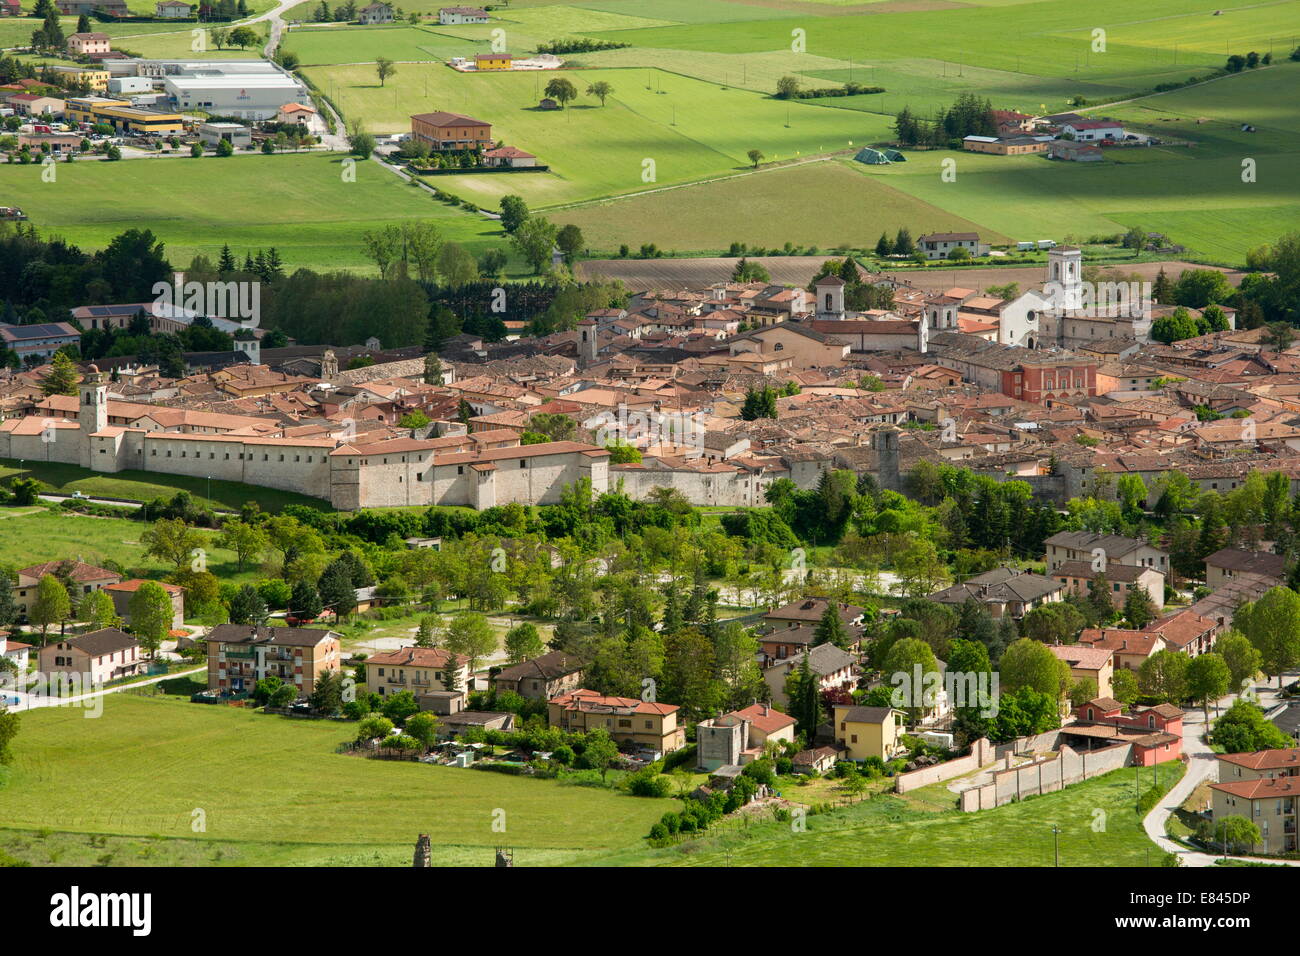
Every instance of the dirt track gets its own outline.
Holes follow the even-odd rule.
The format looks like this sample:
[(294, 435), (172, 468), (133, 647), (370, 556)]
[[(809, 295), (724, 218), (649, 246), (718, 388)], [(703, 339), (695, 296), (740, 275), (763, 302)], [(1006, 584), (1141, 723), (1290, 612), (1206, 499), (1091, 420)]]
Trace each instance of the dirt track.
[[(671, 259), (612, 259), (583, 261), (579, 269), (585, 277), (618, 278), (631, 290), (699, 288), (729, 279), (737, 260), (732, 258), (675, 258)], [(981, 290), (989, 286), (1017, 282), (1024, 289), (1040, 284), (1045, 278), (1043, 265), (966, 269), (902, 270), (898, 275), (922, 289), (942, 290), (956, 286)], [(775, 283), (789, 285), (807, 285), (828, 256), (779, 256), (750, 259), (764, 265)], [(1119, 263), (1114, 267), (1126, 274), (1137, 273), (1145, 280), (1153, 280), (1162, 265), (1170, 279), (1176, 279), (1182, 269), (1206, 267), (1175, 260), (1163, 262)], [(1242, 272), (1220, 268), (1234, 285), (1240, 281)]]

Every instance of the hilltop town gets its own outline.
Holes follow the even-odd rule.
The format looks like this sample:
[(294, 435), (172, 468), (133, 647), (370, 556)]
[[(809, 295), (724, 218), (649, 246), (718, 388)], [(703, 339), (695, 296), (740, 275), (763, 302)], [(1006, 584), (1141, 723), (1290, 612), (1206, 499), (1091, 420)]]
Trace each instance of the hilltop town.
[(779, 0), (536, 2), (470, 7), (374, 2), (0, 0), (0, 865), (218, 867), (806, 866), (1182, 867), (1210, 873), (1300, 864), (1300, 249), (1293, 179), (1300, 56), (1271, 37), (1296, 4), (1189, 11), (1176, 0), (1078, 10), (1063, 0), (839, 5)]

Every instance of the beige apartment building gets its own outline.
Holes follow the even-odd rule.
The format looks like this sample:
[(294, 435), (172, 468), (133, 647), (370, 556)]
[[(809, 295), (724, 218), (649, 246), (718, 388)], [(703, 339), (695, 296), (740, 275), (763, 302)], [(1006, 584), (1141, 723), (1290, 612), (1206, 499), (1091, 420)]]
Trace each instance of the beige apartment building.
[(685, 746), (685, 731), (678, 723), (678, 706), (644, 701), (635, 699), (601, 695), (592, 690), (578, 689), (549, 700), (548, 721), (551, 726), (573, 733), (585, 733), (603, 727), (615, 741), (634, 744), (665, 754)]
[(259, 680), (274, 676), (297, 688), (300, 698), (313, 693), (316, 679), (327, 671), (337, 670), (341, 667), (340, 637), (333, 631), (312, 628), (278, 627), (223, 624), (214, 628), (207, 637), (209, 689), (239, 694), (251, 693)]
[(1213, 819), (1217, 821), (1228, 816), (1241, 816), (1250, 819), (1260, 830), (1261, 840), (1250, 849), (1256, 854), (1275, 854), (1297, 850), (1296, 823), (1296, 798), (1300, 793), (1300, 779), (1291, 776), (1235, 780), (1211, 784)]
[(463, 655), (455, 655), (443, 648), (408, 647), (373, 655), (365, 661), (367, 690), (382, 697), (408, 690), (418, 697), (436, 692), (467, 692), (474, 689), (468, 658)]

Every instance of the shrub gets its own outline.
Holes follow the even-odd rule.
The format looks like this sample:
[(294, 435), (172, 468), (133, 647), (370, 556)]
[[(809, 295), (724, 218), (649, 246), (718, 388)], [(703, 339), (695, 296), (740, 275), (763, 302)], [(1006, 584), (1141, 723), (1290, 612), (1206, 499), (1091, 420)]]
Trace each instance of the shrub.
[(633, 796), (644, 797), (656, 797), (660, 798), (668, 796), (671, 785), (667, 778), (657, 773), (653, 767), (646, 767), (631, 775), (628, 779), (628, 790)]

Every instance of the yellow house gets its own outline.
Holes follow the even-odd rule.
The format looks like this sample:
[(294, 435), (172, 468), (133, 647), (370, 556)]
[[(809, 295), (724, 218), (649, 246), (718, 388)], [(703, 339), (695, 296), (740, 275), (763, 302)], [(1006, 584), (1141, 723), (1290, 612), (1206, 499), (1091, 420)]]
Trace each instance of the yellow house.
[(367, 690), (384, 697), (407, 689), (417, 696), (434, 692), (455, 690), (467, 693), (473, 687), (468, 658), (440, 648), (408, 647), (375, 654), (365, 660)]
[(595, 691), (579, 688), (551, 699), (548, 703), (548, 723), (565, 731), (584, 734), (603, 727), (615, 741), (633, 744), (666, 754), (685, 746), (685, 731), (677, 722), (679, 708), (675, 705), (647, 702), (635, 699), (601, 695)]
[(73, 77), (78, 81), (84, 81), (91, 90), (102, 91), (107, 90), (110, 74), (107, 70), (99, 70), (90, 68), (66, 66), (53, 66), (52, 71), (66, 76)]
[(897, 711), (889, 707), (870, 707), (851, 705), (836, 705), (834, 709), (835, 735), (841, 750), (847, 751), (848, 759), (861, 761), (873, 756), (887, 761), (899, 749)]
[(478, 71), (491, 70), (508, 70), (512, 68), (513, 58), (509, 53), (488, 53), (486, 54), (476, 54), (475, 59), (475, 66)]

